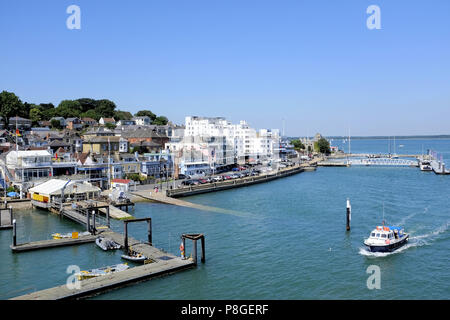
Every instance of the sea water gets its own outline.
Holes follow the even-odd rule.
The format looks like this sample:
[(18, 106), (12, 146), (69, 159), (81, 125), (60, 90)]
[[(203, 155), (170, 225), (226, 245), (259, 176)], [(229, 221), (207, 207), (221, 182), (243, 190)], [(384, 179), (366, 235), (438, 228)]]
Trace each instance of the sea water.
[[(443, 176), (410, 167), (354, 167), (319, 167), (315, 172), (306, 172), (262, 184), (183, 198), (187, 201), (238, 211), (239, 215), (205, 211), (154, 203), (138, 203), (131, 213), (136, 217), (152, 217), (154, 245), (178, 256), (182, 233), (204, 233), (206, 240), (206, 263), (196, 268), (118, 289), (93, 297), (93, 299), (450, 299), (450, 263), (450, 176)], [(12, 254), (10, 248), (11, 230), (0, 231), (0, 299), (6, 299), (30, 292), (64, 284), (69, 276), (66, 272), (68, 265), (78, 265), (82, 270), (124, 262), (120, 258), (121, 252), (104, 252), (93, 244)], [(19, 242), (47, 239), (54, 232), (84, 231), (81, 226), (40, 209), (17, 212)], [(387, 224), (403, 226), (410, 235), (409, 243), (393, 253), (369, 253), (364, 247), (363, 242), (373, 228), (382, 223), (383, 213)], [(421, 154), (423, 148), (439, 151), (450, 164), (450, 140), (396, 140), (397, 146), (404, 145), (397, 153)], [(386, 152), (388, 140), (352, 140), (353, 153), (373, 153)], [(367, 284), (371, 265), (380, 269), (380, 289), (370, 289)], [(135, 238), (145, 240), (147, 228), (146, 223), (129, 225), (129, 234)], [(352, 206), (351, 231), (346, 231), (346, 201), (348, 197)], [(113, 228), (121, 233), (124, 225), (119, 221), (113, 221)], [(186, 240), (186, 253), (192, 253), (192, 244)]]

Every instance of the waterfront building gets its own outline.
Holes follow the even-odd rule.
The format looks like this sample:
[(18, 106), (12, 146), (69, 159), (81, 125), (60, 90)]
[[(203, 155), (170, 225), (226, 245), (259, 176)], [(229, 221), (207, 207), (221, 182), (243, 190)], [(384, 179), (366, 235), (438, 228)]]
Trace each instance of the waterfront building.
[(152, 122), (150, 117), (146, 116), (136, 116), (138, 117), (133, 117), (132, 120), (134, 121), (136, 125), (141, 126), (149, 126), (151, 123)]
[(28, 119), (16, 116), (17, 117), (10, 117), (9, 120), (9, 128), (11, 129), (15, 129), (17, 126), (17, 129), (22, 130), (29, 130), (32, 126), (32, 121)]
[(6, 155), (6, 166), (13, 178), (14, 182), (25, 182), (49, 177), (53, 175), (52, 154), (47, 150), (29, 150), (27, 151), (19, 150), (17, 151), (9, 151)]
[(153, 144), (149, 146), (155, 146), (160, 149), (164, 149), (165, 144), (169, 141), (169, 137), (164, 133), (160, 133), (155, 129), (148, 128), (144, 127), (138, 127), (140, 128), (126, 130), (122, 131), (121, 136), (129, 142), (130, 146), (137, 143), (139, 144), (146, 142), (152, 142)]
[(133, 180), (127, 179), (112, 179), (111, 182), (112, 188), (115, 189), (125, 192), (131, 191), (133, 186), (137, 185), (136, 184)]
[(279, 158), (279, 154), (280, 148), (279, 144), (280, 140), (279, 129), (263, 129), (257, 130), (250, 127), (246, 121), (240, 121), (239, 124), (233, 124), (222, 117), (207, 117), (189, 116), (185, 118), (185, 126), (183, 139), (175, 135), (171, 139), (170, 143), (166, 144), (170, 151), (175, 154), (175, 161), (179, 167), (179, 172), (185, 174), (191, 175), (200, 174), (207, 174), (228, 169), (237, 164), (270, 162), (275, 161)]
[(113, 118), (107, 118), (101, 117), (99, 121), (99, 124), (102, 125), (111, 124), (115, 125), (116, 123), (115, 119)]
[(81, 130), (83, 126), (82, 120), (81, 119), (76, 117), (71, 117), (73, 118), (67, 118), (66, 121), (66, 128), (70, 130)]
[(47, 208), (51, 207), (51, 204), (55, 202), (60, 202), (64, 193), (64, 200), (77, 200), (96, 199), (100, 196), (101, 189), (87, 182), (80, 182), (57, 179), (52, 179), (29, 189), (32, 205), (43, 208)]
[(173, 168), (173, 158), (168, 150), (164, 150), (157, 152), (145, 153), (139, 156), (139, 161), (141, 166), (140, 169), (141, 174), (148, 177), (152, 177), (159, 178), (163, 176), (171, 177), (174, 175)]
[(111, 152), (111, 153), (115, 152), (119, 152), (119, 146), (121, 137), (117, 136), (96, 136), (92, 137), (90, 136), (83, 141), (83, 153), (95, 153), (99, 154)]
[(117, 127), (123, 127), (123, 126), (127, 127), (129, 126), (136, 125), (136, 121), (134, 120), (120, 120), (116, 123)]
[(81, 119), (83, 124), (86, 126), (94, 126), (98, 124), (97, 120), (87, 117), (84, 117)]

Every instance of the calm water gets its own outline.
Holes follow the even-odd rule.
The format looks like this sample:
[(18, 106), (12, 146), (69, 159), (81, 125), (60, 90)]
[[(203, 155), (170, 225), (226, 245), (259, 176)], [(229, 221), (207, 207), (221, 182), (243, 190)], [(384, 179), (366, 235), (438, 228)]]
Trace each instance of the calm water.
[[(450, 249), (450, 177), (421, 172), (418, 168), (352, 167), (348, 168), (319, 168), (316, 172), (304, 173), (268, 183), (227, 191), (190, 197), (184, 200), (240, 211), (239, 215), (206, 212), (159, 204), (137, 204), (133, 214), (137, 217), (151, 216), (153, 220), (153, 240), (156, 246), (179, 255), (180, 233), (204, 233), (206, 237), (206, 262), (191, 270), (112, 291), (98, 296), (93, 299), (450, 299)], [(66, 266), (76, 264), (83, 269), (113, 264), (120, 262), (120, 252), (105, 253), (93, 244), (34, 252), (15, 254), (10, 253), (11, 231), (1, 231), (0, 298), (3, 299), (66, 283)], [(80, 226), (43, 211), (25, 211), (17, 214), (19, 242), (49, 238), (52, 232), (82, 231)], [(411, 235), (410, 243), (395, 254), (368, 254), (363, 247), (363, 240), (375, 226), (381, 223), (384, 203), (385, 218), (389, 224), (402, 224)], [(450, 140), (396, 140), (397, 146), (404, 145), (397, 153), (422, 153), (422, 146), (441, 152), (450, 164)], [(371, 140), (354, 140), (352, 144), (352, 152), (387, 152), (387, 141)], [(381, 271), (381, 290), (369, 290), (365, 284), (369, 275), (365, 270), (371, 265), (378, 265)], [(346, 198), (352, 201), (352, 229), (350, 233), (345, 232)], [(131, 235), (141, 240), (146, 237), (146, 224), (132, 226)], [(122, 230), (121, 222), (114, 221), (114, 228)], [(187, 254), (192, 250), (187, 241)]]

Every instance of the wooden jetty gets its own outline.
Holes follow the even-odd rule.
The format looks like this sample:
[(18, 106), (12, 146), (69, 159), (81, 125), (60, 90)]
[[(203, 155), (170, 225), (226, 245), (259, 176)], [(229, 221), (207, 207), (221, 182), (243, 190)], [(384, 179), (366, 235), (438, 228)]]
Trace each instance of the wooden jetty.
[(434, 159), (431, 162), (431, 166), (434, 173), (440, 175), (446, 175), (450, 174), (450, 170), (445, 168), (445, 163), (444, 163), (441, 161)]
[[(79, 287), (74, 286), (62, 285), (56, 287), (34, 292), (13, 298), (12, 300), (54, 300), (80, 298), (91, 296), (99, 293), (103, 291), (109, 290), (133, 283), (138, 282), (184, 270), (190, 268), (197, 266), (196, 240), (202, 240), (202, 256), (201, 261), (205, 263), (204, 242), (204, 235), (189, 235), (183, 234), (183, 245), (186, 238), (194, 241), (195, 246), (194, 257), (187, 259), (165, 252), (151, 245), (151, 218), (124, 220), (125, 230), (125, 235), (120, 234), (109, 229), (102, 230), (101, 235), (105, 237), (113, 240), (126, 248), (130, 248), (134, 251), (145, 255), (147, 258), (145, 265), (130, 268), (126, 270), (85, 280), (79, 281)], [(150, 221), (149, 234), (149, 243), (145, 243), (129, 237), (127, 233), (127, 227), (128, 223), (145, 221)], [(93, 268), (101, 267), (103, 266), (93, 266)]]
[(7, 229), (11, 229), (13, 226), (13, 209), (10, 207), (4, 206), (6, 207), (0, 208), (0, 230)]
[(317, 163), (317, 166), (328, 167), (347, 167), (351, 165), (346, 161), (322, 161)]
[(56, 239), (44, 240), (19, 244), (11, 245), (11, 250), (14, 252), (21, 252), (37, 250), (59, 247), (78, 245), (95, 242), (97, 236), (93, 235), (85, 235), (77, 238), (68, 238)]

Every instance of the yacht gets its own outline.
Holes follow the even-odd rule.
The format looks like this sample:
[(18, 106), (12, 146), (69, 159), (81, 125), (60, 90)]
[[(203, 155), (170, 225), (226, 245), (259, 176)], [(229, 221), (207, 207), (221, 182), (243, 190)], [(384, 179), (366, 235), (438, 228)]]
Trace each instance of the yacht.
[(378, 226), (373, 230), (368, 238), (363, 241), (368, 250), (372, 252), (391, 252), (403, 246), (408, 242), (409, 234), (405, 233), (402, 227), (392, 226), (382, 226)]

